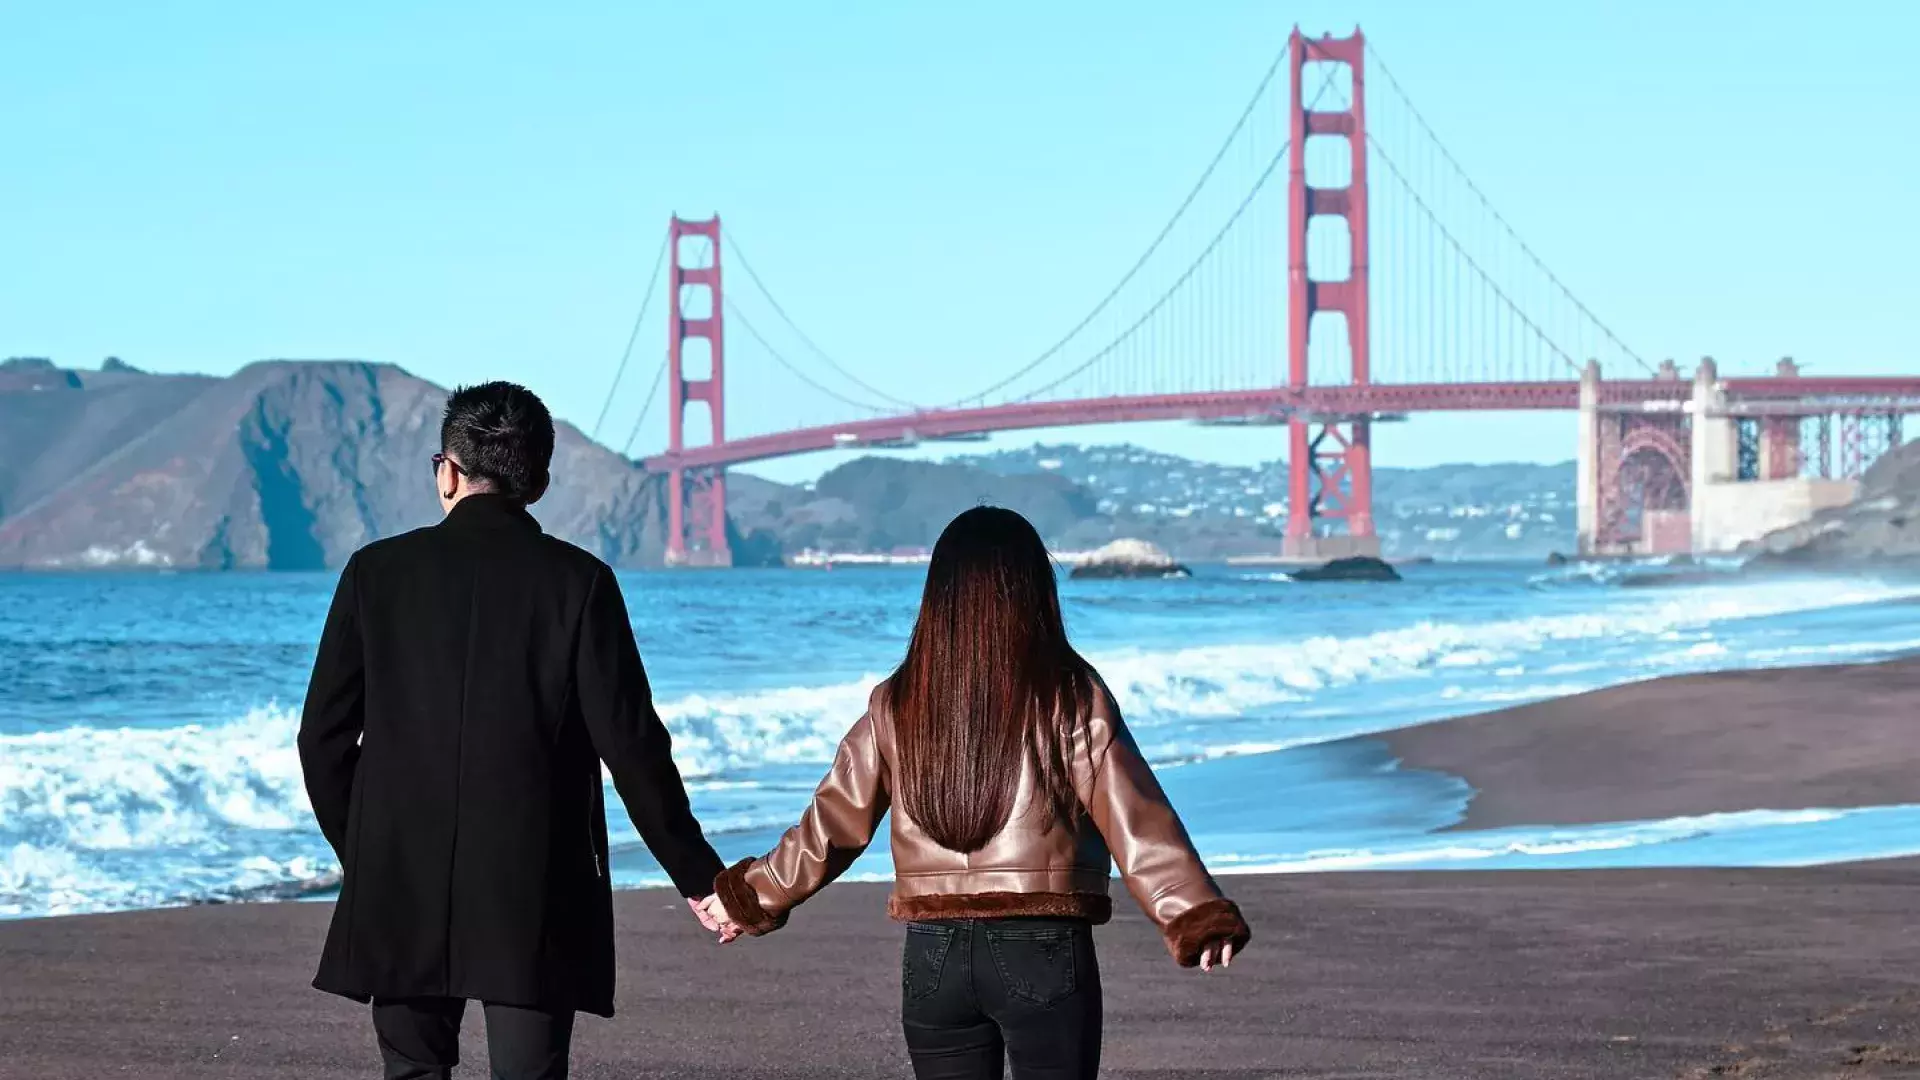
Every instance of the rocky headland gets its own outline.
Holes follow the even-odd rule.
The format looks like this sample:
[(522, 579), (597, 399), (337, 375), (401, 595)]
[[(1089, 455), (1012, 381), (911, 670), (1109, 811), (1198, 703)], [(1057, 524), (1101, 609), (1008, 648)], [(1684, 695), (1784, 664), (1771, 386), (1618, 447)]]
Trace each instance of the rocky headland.
[[(226, 377), (146, 373), (114, 360), (98, 370), (65, 370), (43, 359), (0, 362), (0, 569), (316, 569), (339, 566), (359, 545), (438, 520), (427, 461), (436, 450), (444, 389), (390, 364), (355, 361), (262, 361)], [(1086, 550), (1122, 536), (1142, 536), (1196, 559), (1279, 547), (1271, 523), (1228, 516), (1195, 517), (1114, 510), (1081, 482), (1055, 473), (989, 469), (977, 464), (872, 457), (847, 462), (808, 485), (783, 485), (734, 469), (728, 483), (729, 538), (736, 566), (777, 565), (803, 552), (924, 553), (955, 514), (982, 502), (1007, 506), (1027, 516), (1056, 550)], [(563, 423), (557, 426), (553, 487), (533, 509), (545, 528), (620, 567), (652, 567), (664, 561), (664, 480)]]
[[(338, 566), (357, 546), (437, 519), (425, 462), (435, 448), (444, 389), (392, 365), (355, 361), (261, 361), (226, 377), (149, 373), (112, 358), (95, 370), (68, 369), (38, 358), (0, 361), (0, 568), (309, 569)], [(1184, 562), (1278, 560), (1281, 550), (1283, 465), (1222, 466), (1121, 446), (1034, 446), (936, 462), (876, 456), (845, 462), (808, 485), (778, 484), (737, 469), (728, 474), (730, 540), (736, 566), (772, 565), (830, 555), (907, 559), (923, 556), (954, 514), (982, 502), (1008, 506), (1029, 517), (1056, 552), (1088, 551), (1120, 538), (1140, 538)], [(1383, 538), (1398, 560), (1417, 555), (1537, 556), (1571, 528), (1569, 473), (1563, 466), (1511, 465), (1377, 471), (1375, 500)], [(534, 510), (547, 528), (622, 567), (660, 566), (664, 551), (665, 484), (633, 462), (562, 423), (557, 433), (554, 488)], [(1920, 561), (1920, 446), (1888, 454), (1866, 477), (1856, 503), (1764, 538), (1749, 550), (1758, 571)]]
[(1747, 547), (1749, 569), (1810, 569), (1893, 564), (1920, 569), (1920, 441), (1896, 448), (1880, 458), (1862, 477), (1859, 493), (1851, 504), (1818, 513), (1806, 522), (1777, 530)]
[[(363, 543), (438, 520), (428, 460), (439, 447), (438, 427), (446, 391), (391, 365), (350, 362), (254, 362), (228, 378), (143, 373), (123, 366), (73, 373), (42, 363), (14, 361), (0, 367), (0, 566), (35, 568), (315, 569), (339, 565)], [(664, 485), (564, 423), (557, 431), (553, 489), (536, 510), (546, 528), (619, 564), (641, 564), (660, 550)]]

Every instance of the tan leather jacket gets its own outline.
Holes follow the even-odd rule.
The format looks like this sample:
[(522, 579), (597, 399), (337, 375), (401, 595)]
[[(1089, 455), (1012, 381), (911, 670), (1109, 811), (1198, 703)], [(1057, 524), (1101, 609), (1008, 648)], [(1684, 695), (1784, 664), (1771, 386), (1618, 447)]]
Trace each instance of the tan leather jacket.
[[(1110, 919), (1109, 878), (1113, 861), (1139, 905), (1157, 923), (1178, 963), (1193, 967), (1206, 944), (1225, 940), (1243, 948), (1251, 935), (1237, 907), (1222, 896), (1104, 687), (1098, 688), (1084, 738), (1076, 740), (1075, 780), (1081, 804), (1080, 821), (1047, 828), (1052, 811), (1038, 798), (1032, 764), (1026, 764), (1009, 822), (984, 848), (969, 855), (942, 848), (897, 807), (892, 815), (891, 848), (896, 874), (888, 913), (899, 921), (1028, 915), (1084, 917), (1098, 924)], [(744, 860), (720, 875), (714, 886), (730, 912), (750, 935), (777, 930), (792, 909), (836, 878), (866, 849), (890, 806), (895, 735), (883, 683), (871, 696), (868, 710), (841, 741), (835, 761), (800, 820), (763, 858)]]

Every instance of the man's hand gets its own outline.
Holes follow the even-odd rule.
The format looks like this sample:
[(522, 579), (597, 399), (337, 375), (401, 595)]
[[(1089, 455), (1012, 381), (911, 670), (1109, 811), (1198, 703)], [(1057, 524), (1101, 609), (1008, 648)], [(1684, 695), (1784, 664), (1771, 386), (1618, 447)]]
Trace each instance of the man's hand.
[(718, 931), (720, 944), (727, 944), (743, 935), (744, 931), (727, 910), (717, 894), (708, 897), (701, 902), (697, 912), (703, 924)]
[(710, 932), (720, 933), (721, 925), (711, 917), (707, 912), (704, 905), (713, 900), (712, 896), (700, 898), (687, 898), (686, 903), (704, 929)]

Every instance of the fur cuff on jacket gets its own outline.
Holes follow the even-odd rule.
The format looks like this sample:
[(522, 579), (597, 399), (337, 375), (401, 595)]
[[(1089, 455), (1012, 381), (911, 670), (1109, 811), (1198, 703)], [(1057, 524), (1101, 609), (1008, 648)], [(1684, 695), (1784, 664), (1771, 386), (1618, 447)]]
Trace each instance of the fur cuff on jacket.
[(713, 888), (730, 914), (748, 935), (759, 936), (772, 932), (785, 924), (787, 917), (784, 912), (776, 916), (765, 909), (757, 893), (746, 879), (746, 871), (754, 863), (753, 859), (743, 859), (717, 876)]
[(1236, 955), (1242, 951), (1250, 940), (1251, 932), (1236, 904), (1226, 898), (1216, 898), (1192, 908), (1171, 920), (1164, 931), (1169, 949), (1178, 964), (1183, 967), (1194, 967), (1199, 964), (1202, 951), (1210, 944), (1224, 941), (1231, 944)]

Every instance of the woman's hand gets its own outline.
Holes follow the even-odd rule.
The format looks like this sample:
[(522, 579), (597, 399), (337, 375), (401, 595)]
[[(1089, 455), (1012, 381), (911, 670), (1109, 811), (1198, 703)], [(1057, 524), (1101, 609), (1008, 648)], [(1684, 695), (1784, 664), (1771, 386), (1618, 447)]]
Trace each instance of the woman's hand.
[(719, 943), (724, 945), (741, 936), (744, 932), (735, 918), (729, 913), (717, 892), (701, 901), (698, 910), (703, 922), (712, 922), (719, 932)]
[(1205, 972), (1211, 972), (1216, 964), (1222, 968), (1229, 968), (1235, 951), (1231, 942), (1222, 941), (1207, 945), (1201, 952), (1200, 967)]

